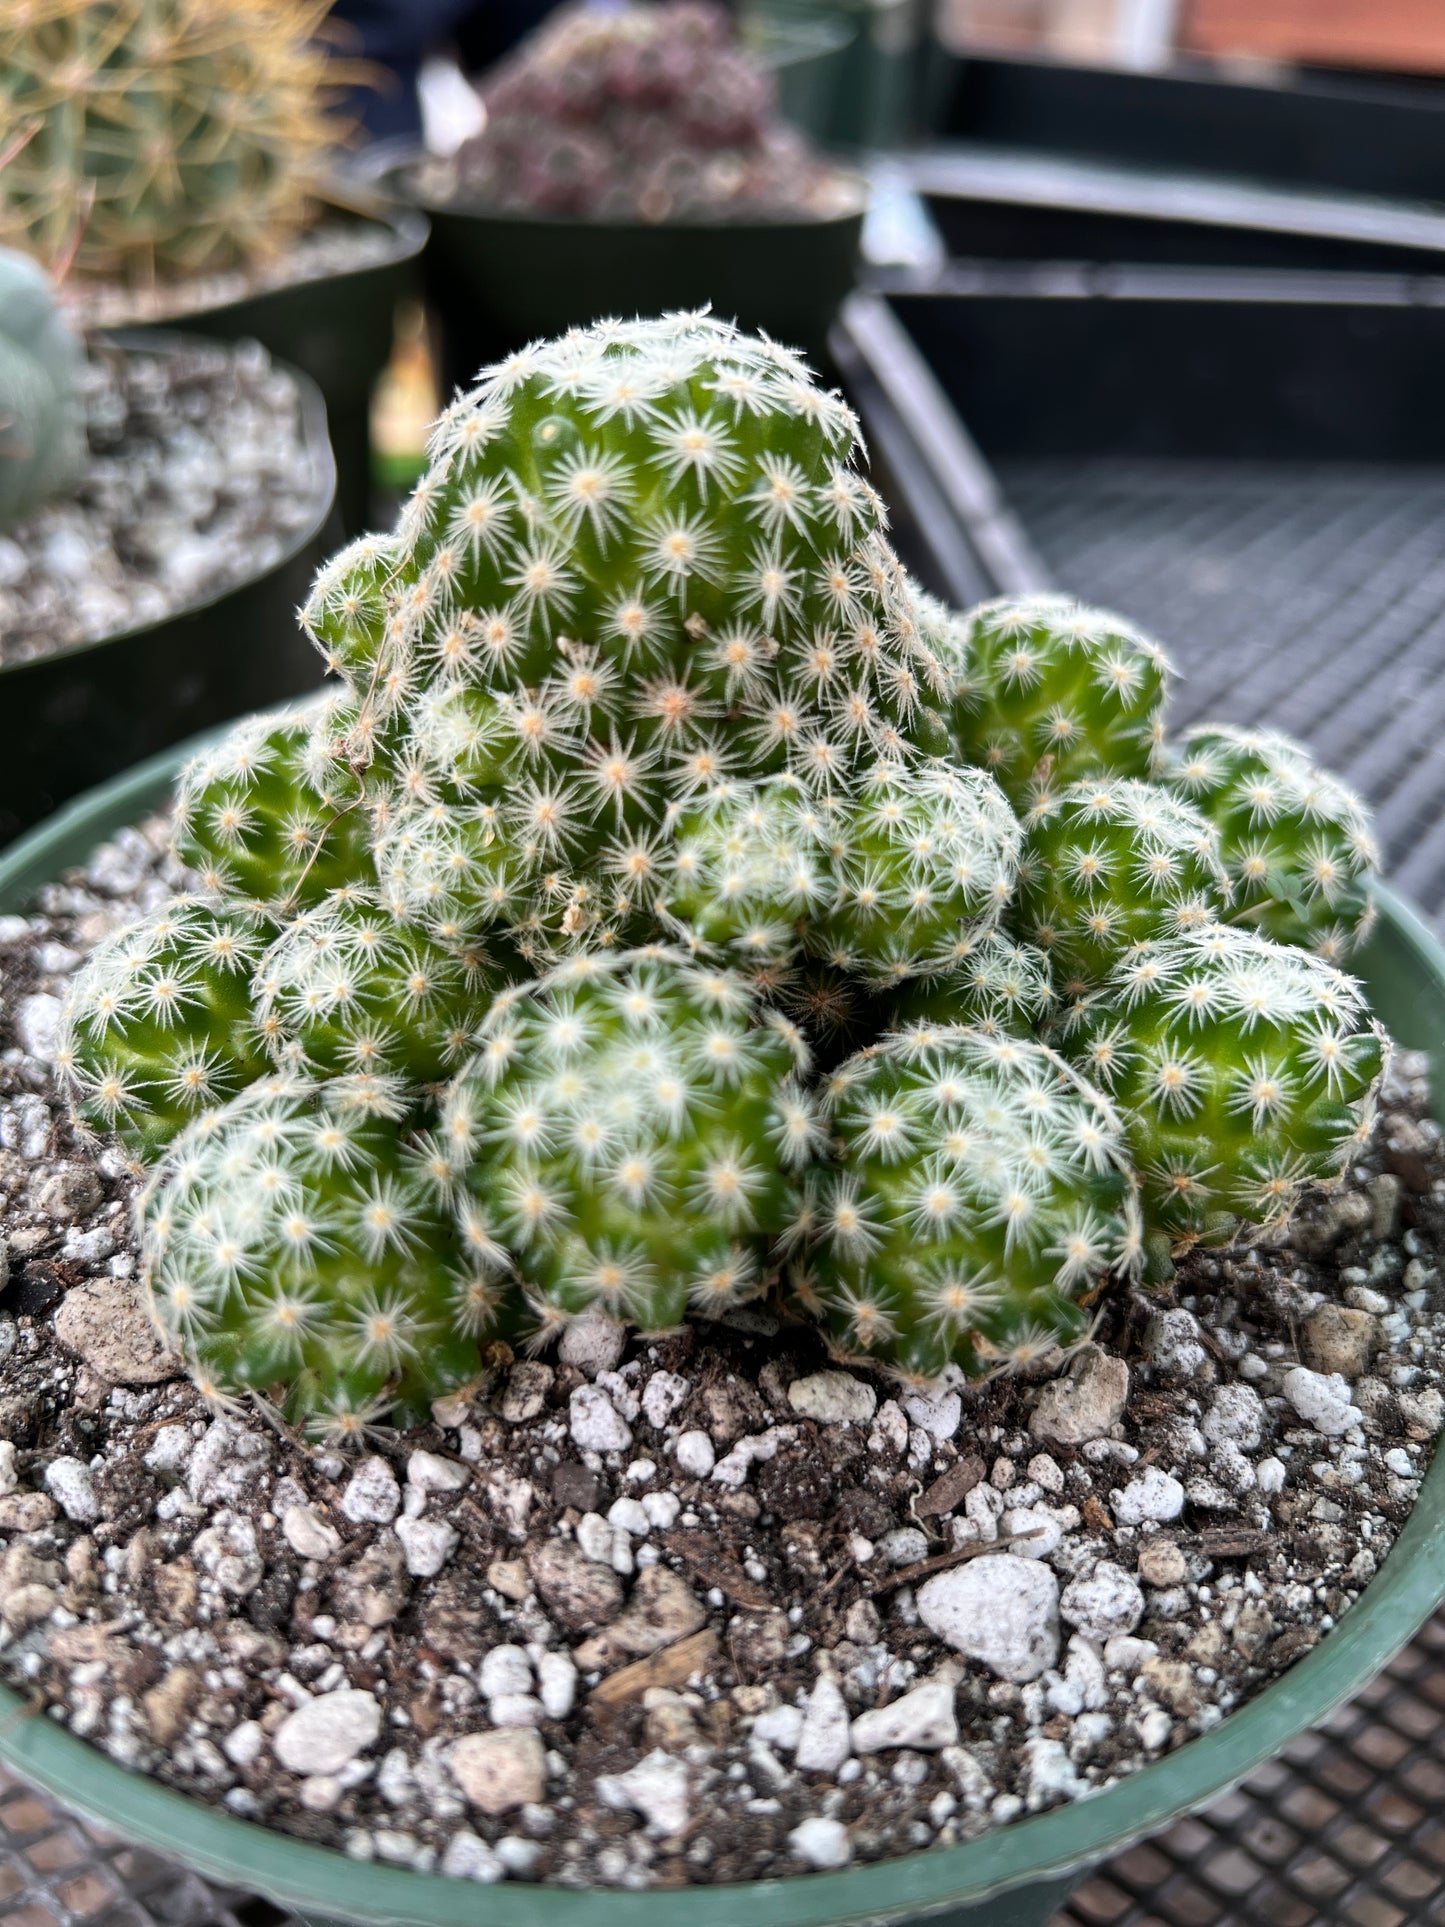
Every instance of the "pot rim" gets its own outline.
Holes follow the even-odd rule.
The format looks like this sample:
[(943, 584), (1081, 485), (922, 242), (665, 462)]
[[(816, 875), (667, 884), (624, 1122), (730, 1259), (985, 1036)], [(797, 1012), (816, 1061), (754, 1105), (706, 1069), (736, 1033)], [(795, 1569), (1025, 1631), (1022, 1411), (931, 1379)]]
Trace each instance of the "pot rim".
[[(285, 568), (314, 544), (327, 525), (334, 510), (338, 478), (324, 398), (313, 379), (291, 363), (272, 357), (272, 366), (282, 371), (297, 385), (301, 442), (312, 469), (312, 511), (272, 561), (223, 587), (202, 589), (198, 594), (144, 623), (68, 644), (38, 656), (0, 663), (0, 679), (44, 670), (51, 666), (115, 644), (122, 644), (213, 609), (237, 593)], [(99, 329), (91, 339), (120, 348), (126, 355), (161, 354), (192, 346), (219, 347), (236, 345), (166, 327)], [(87, 792), (82, 803), (98, 792)]]
[[(1445, 1452), (1433, 1462), (1398, 1541), (1359, 1600), (1313, 1650), (1211, 1731), (1092, 1797), (1008, 1825), (969, 1842), (836, 1872), (686, 1889), (685, 1906), (696, 1927), (735, 1927), (744, 1916), (762, 1927), (860, 1927), (943, 1914), (1043, 1879), (1079, 1871), (1220, 1795), (1346, 1701), (1408, 1641), (1439, 1603), (1445, 1580), (1433, 1543), (1445, 1527)], [(0, 1686), (0, 1760), (71, 1808), (220, 1882), (258, 1891), (309, 1914), (398, 1927), (666, 1927), (683, 1897), (676, 1891), (573, 1890), (508, 1882), (492, 1886), (363, 1861), (246, 1821), (131, 1772)], [(87, 793), (0, 854), (0, 909), (13, 908), (42, 881), (81, 858), (87, 849), (162, 800), (180, 764), (219, 732), (208, 732)], [(1445, 950), (1412, 908), (1386, 886), (1379, 887), (1380, 941), (1445, 995)]]

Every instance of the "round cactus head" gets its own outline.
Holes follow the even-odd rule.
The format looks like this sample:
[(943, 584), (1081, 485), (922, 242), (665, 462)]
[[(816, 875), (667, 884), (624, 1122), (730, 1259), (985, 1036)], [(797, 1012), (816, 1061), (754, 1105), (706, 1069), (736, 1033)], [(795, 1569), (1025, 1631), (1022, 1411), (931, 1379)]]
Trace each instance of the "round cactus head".
[(515, 988), (498, 999), (485, 1023), (483, 1046), (454, 1082), (444, 1108), (442, 1133), (466, 1190), (459, 1222), (464, 1245), (477, 1261), (504, 1271), (513, 1252), (545, 1331), (594, 1303), (650, 1329), (676, 1325), (690, 1308), (714, 1314), (753, 1295), (763, 1283), (768, 1240), (792, 1220), (796, 1207), (793, 1172), (817, 1150), (819, 1126), (798, 1077), (805, 1061), (800, 1037), (788, 1022), (762, 1009), (740, 975), (694, 967), (673, 952), (653, 951), (616, 958), (578, 957), (535, 986)]
[(972, 612), (966, 626), (930, 627), (929, 640), (952, 670), (954, 689), (952, 719), (955, 749), (964, 761), (990, 770), (1019, 814), (1026, 813), (1039, 786), (1058, 790), (1086, 776), (1150, 777), (1156, 770), (1162, 745), (1164, 707), (1172, 670), (1161, 648), (1119, 618), (1050, 596), (986, 602)]
[[(81, 394), (85, 350), (61, 317), (50, 280), (40, 267), (22, 255), (0, 247), (0, 530), (13, 523), (72, 485), (80, 473), (86, 452)], [(3, 194), (4, 172), (0, 167), (0, 190)]]
[[(363, 699), (362, 727), (385, 741), (381, 761), (401, 807), (480, 809), (505, 849), (515, 905), (570, 940), (606, 914), (619, 866), (646, 865), (662, 828), (679, 810), (723, 781), (788, 773), (821, 797), (857, 778), (881, 755), (899, 756), (935, 658), (919, 643), (913, 594), (885, 538), (882, 506), (855, 468), (856, 422), (789, 352), (700, 315), (601, 325), (526, 350), (493, 368), (439, 422), (429, 470), (402, 518), (384, 584), (372, 561), (361, 568), (364, 634), (383, 638), (367, 681), (394, 710), (397, 732), (378, 731)], [(312, 620), (324, 649), (344, 660), (333, 616), (350, 578), (344, 570), (321, 597)]]
[(277, 915), (320, 902), (329, 891), (370, 878), (367, 823), (360, 788), (341, 751), (350, 711), (332, 695), (305, 704), (244, 719), (220, 742), (200, 752), (184, 767), (177, 784), (173, 818), (175, 854), (196, 873), (206, 894), (242, 899)]
[(403, 1103), (385, 1079), (340, 1079), (319, 1088), (281, 1075), (261, 1079), (178, 1139), (139, 1203), (143, 1268), (157, 1320), (207, 1394), (219, 1400), (249, 1392), (274, 1393), (289, 1419), (340, 1439), (355, 1439), (368, 1422), (390, 1409), (403, 1421), (423, 1416), (430, 1400), (454, 1391), (479, 1371), (478, 1341), (500, 1331), (505, 1302), (492, 1283), (465, 1268), (450, 1233), (452, 1182), (433, 1141), (402, 1129)]
[(910, 1376), (935, 1377), (950, 1363), (973, 1373), (1079, 1340), (1090, 1324), (1081, 1300), (1113, 1270), (1129, 1271), (1141, 1256), (1139, 1220), (1118, 1125), (1106, 1101), (1044, 1046), (952, 1026), (917, 1026), (853, 1057), (836, 1072), (827, 1091), (827, 1116), (837, 1144), (834, 1166), (818, 1181), (795, 1230), (799, 1251), (794, 1281), (805, 1306), (823, 1315), (842, 1354), (881, 1361)]
[(1367, 1132), (1385, 1052), (1384, 1035), (1368, 1015), (1357, 984), (1309, 953), (1230, 927), (1216, 926), (1136, 949), (1120, 960), (1104, 993), (1076, 1004), (1059, 1026), (1066, 1053), (1119, 1107), (1131, 1153), (1142, 1178), (1144, 1211), (1149, 1229), (1173, 1239), (1227, 1236), (1237, 1219), (1264, 1224), (1286, 1217), (1307, 1187), (1335, 1176)]
[(479, 1015), (518, 968), (501, 950), (465, 933), (398, 926), (372, 892), (339, 890), (292, 921), (267, 952), (255, 972), (254, 998), (257, 1028), (279, 1066), (321, 1077), (366, 1073), (395, 1076), (417, 1086), (441, 1082), (461, 1065), (473, 1047)]
[(237, 1094), (268, 1067), (251, 1007), (250, 977), (269, 937), (272, 927), (245, 907), (177, 898), (100, 942), (73, 980), (65, 1003), (57, 1063), (76, 1116), (92, 1129), (114, 1133), (137, 1159), (154, 1158), (189, 1123)]
[(1303, 747), (1288, 737), (1214, 725), (1192, 729), (1173, 750), (1163, 780), (1193, 803), (1218, 832), (1222, 862), (1233, 886), (1235, 907), (1260, 934), (1315, 951), (1329, 962), (1342, 962), (1367, 935), (1375, 919), (1372, 883), (1379, 862), (1366, 808), (1349, 789), (1314, 764)]
[(1018, 943), (997, 929), (980, 936), (943, 976), (908, 984), (888, 1003), (888, 1018), (893, 1027), (962, 1025), (996, 1037), (1027, 1037), (1041, 1032), (1054, 1006), (1055, 996), (1049, 955), (1032, 945)]
[(1037, 796), (1029, 817), (1014, 920), (1017, 929), (1050, 955), (1062, 994), (1071, 996), (1102, 984), (1120, 956), (1136, 943), (1170, 936), (1218, 921), (1231, 895), (1220, 864), (1216, 833), (1200, 814), (1163, 786), (1126, 778), (1088, 780)]

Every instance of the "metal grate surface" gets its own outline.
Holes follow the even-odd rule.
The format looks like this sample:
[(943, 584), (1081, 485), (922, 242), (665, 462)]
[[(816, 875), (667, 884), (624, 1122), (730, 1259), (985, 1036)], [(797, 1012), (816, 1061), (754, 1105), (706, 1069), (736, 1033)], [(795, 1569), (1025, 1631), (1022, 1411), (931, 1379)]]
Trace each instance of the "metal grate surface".
[(1212, 718), (1278, 727), (1311, 743), (1319, 757), (1371, 800), (1392, 880), (1437, 920), (1445, 918), (1445, 469), (1110, 459), (998, 463), (1006, 494), (1056, 582), (1082, 598), (1120, 610), (1163, 640), (1186, 677), (1174, 707), (1175, 724)]
[[(1445, 1922), (1445, 1618), (1443, 1613), (1351, 1705), (1217, 1805), (1118, 1857), (1082, 1884), (1052, 1927), (1420, 1927)], [(299, 1927), (266, 1901), (218, 1889), (149, 1853), (129, 1849), (106, 1832), (75, 1821), (0, 1770), (0, 1922), (10, 1927)]]

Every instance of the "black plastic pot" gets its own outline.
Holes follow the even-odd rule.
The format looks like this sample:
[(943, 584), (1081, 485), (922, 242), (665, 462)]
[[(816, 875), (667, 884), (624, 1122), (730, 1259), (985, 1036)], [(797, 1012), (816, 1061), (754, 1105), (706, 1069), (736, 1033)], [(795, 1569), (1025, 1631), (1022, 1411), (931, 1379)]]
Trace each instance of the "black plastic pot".
[(1217, 178), (1117, 167), (1039, 152), (961, 144), (923, 150), (906, 159), (907, 178), (922, 196), (951, 256), (969, 258), (1149, 263), (1314, 269), (1379, 269), (1430, 274), (1445, 271), (1445, 215), (1436, 209), (1397, 200), (1231, 182)]
[(419, 261), (427, 240), (426, 219), (413, 208), (397, 208), (383, 216), (391, 244), (383, 257), (350, 271), (294, 281), (224, 305), (183, 314), (177, 321), (186, 330), (225, 340), (256, 338), (277, 358), (312, 378), (324, 400), (337, 469), (337, 504), (346, 534), (362, 533), (372, 525), (369, 501), (369, 407), (372, 384), (390, 357), (397, 302), (419, 285)]
[(610, 316), (634, 316), (710, 305), (715, 313), (815, 354), (824, 350), (828, 328), (858, 275), (864, 191), (860, 182), (857, 207), (836, 217), (811, 221), (647, 224), (484, 214), (428, 203), (433, 235), (426, 260), (429, 297), (442, 323), (448, 372), (453, 382), (469, 382), (479, 366), (534, 339)]
[[(280, 560), (233, 588), (202, 598), (162, 621), (67, 649), (42, 659), (0, 667), (0, 715), (5, 725), (0, 761), (0, 845), (51, 813), (59, 803), (198, 731), (315, 687), (324, 673), (320, 658), (298, 628), (295, 612), (333, 541), (336, 474), (322, 397), (306, 376), (289, 370), (300, 384), (305, 448), (313, 478), (312, 514)], [(165, 344), (166, 334), (139, 330), (113, 337), (134, 353)]]
[(1206, 69), (1151, 74), (1022, 59), (955, 55), (931, 48), (923, 126), (936, 137), (962, 138), (1129, 163), (1372, 194), (1445, 199), (1445, 83), (1304, 70), (1253, 84)]

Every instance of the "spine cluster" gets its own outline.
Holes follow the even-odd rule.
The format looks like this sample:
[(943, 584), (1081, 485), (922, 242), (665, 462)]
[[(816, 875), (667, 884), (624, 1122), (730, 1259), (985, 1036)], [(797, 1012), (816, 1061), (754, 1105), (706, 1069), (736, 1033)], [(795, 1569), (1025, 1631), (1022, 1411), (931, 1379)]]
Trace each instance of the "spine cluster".
[(583, 329), (499, 363), (436, 425), (430, 469), (392, 534), (355, 543), (321, 573), (304, 618), (340, 688), (319, 704), (246, 723), (184, 773), (175, 823), (198, 893), (102, 946), (76, 984), (62, 1054), (79, 1114), (153, 1167), (141, 1219), (157, 1312), (212, 1391), (278, 1396), (292, 1417), (340, 1435), (466, 1380), (490, 1336), (537, 1344), (592, 1307), (652, 1329), (727, 1312), (758, 1292), (824, 1323), (834, 1347), (916, 1377), (990, 1370), (1080, 1338), (1097, 1291), (1178, 1242), (1273, 1218), (1336, 1170), (1366, 1129), (1383, 1043), (1354, 986), (1320, 956), (1310, 903), (1349, 919), (1352, 888), (1282, 891), (1283, 866), (1346, 828), (1334, 790), (1271, 747), (1267, 899), (1240, 865), (1235, 775), (1214, 740), (1189, 742), (1158, 784), (1166, 667), (1159, 649), (1118, 621), (1048, 598), (953, 615), (917, 592), (887, 544), (882, 506), (860, 474), (854, 419), (788, 352), (696, 315)]

